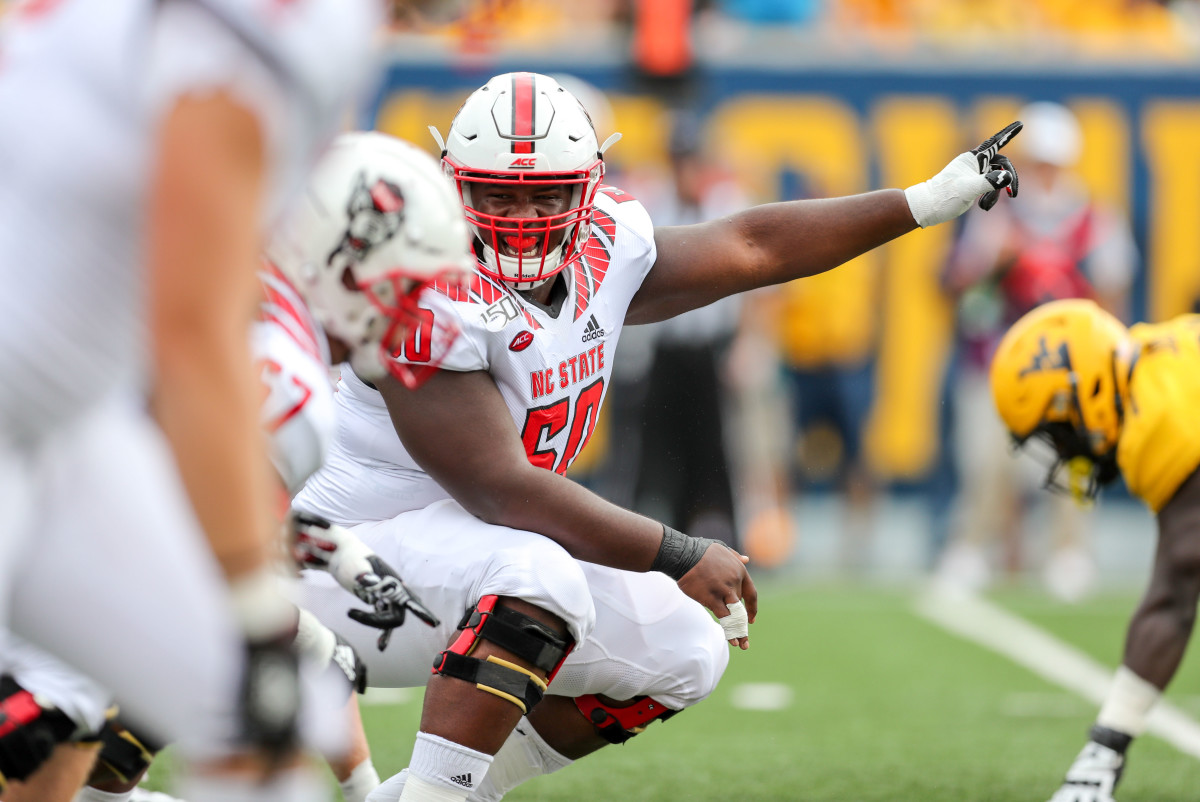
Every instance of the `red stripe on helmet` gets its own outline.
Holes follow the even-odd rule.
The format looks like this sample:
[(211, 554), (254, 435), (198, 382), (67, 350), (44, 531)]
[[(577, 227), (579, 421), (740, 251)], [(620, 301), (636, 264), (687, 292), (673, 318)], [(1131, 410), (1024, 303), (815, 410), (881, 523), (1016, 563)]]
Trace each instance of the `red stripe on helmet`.
[[(513, 78), (512, 94), (513, 98), (513, 136), (518, 137), (525, 137), (532, 136), (534, 132), (535, 112), (534, 76), (530, 73), (516, 73)], [(533, 153), (533, 141), (513, 141), (512, 153)]]

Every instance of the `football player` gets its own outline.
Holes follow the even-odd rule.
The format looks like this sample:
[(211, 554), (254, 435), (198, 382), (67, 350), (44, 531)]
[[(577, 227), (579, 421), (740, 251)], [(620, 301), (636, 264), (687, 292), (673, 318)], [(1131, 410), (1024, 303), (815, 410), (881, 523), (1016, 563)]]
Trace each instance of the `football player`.
[[(317, 165), (298, 203), (272, 241), (260, 275), (263, 286), (261, 318), (253, 330), (253, 351), (267, 393), (261, 412), (262, 427), (270, 436), (272, 460), (285, 487), (292, 493), (319, 467), (334, 431), (333, 391), (328, 372), (331, 365), (352, 364), (357, 374), (377, 381), (390, 371), (408, 386), (417, 386), (421, 376), (389, 357), (421, 324), (418, 298), (435, 279), (452, 286), (471, 272), (467, 228), (457, 196), (435, 160), (410, 144), (375, 132), (340, 135)], [(13, 678), (46, 707), (46, 722), (72, 719), (63, 729), (77, 741), (79, 734), (100, 731), (100, 766), (75, 802), (122, 802), (133, 794), (157, 746), (134, 728), (115, 723), (101, 729), (109, 696), (86, 678), (23, 644), (10, 644), (22, 660)], [(387, 632), (403, 624), (409, 610), (431, 626), (437, 622), (386, 563), (345, 530), (304, 515), (295, 524), (294, 556), (299, 566), (327, 571), (343, 588), (374, 608), (350, 611), (355, 620)], [(352, 649), (309, 614), (301, 610), (297, 638), (303, 653), (345, 670), (352, 686), (366, 681)], [(331, 763), (347, 802), (361, 802), (379, 782), (354, 708), (351, 750)], [(43, 786), (19, 790), (43, 802), (58, 798)]]
[[(338, 397), (341, 426), (328, 463), (297, 496), (296, 506), (345, 524), (398, 569), (444, 625), (400, 632), (409, 648), (365, 655), (373, 685), (426, 685), (423, 715), (409, 768), (370, 796), (370, 800), (494, 800), (525, 779), (555, 770), (610, 743), (621, 743), (711, 694), (728, 662), (728, 642), (745, 649), (758, 600), (742, 556), (721, 544), (687, 535), (604, 501), (564, 476), (592, 433), (608, 387), (616, 341), (624, 325), (659, 321), (734, 293), (822, 272), (913, 229), (953, 219), (980, 199), (989, 207), (1005, 187), (1016, 191), (1016, 171), (998, 151), (1021, 127), (1015, 123), (920, 186), (843, 198), (766, 205), (705, 224), (655, 230), (641, 203), (618, 189), (602, 186), (605, 152), (617, 135), (601, 144), (580, 102), (550, 77), (528, 72), (496, 76), (465, 101), (443, 142), (443, 164), (456, 180), (476, 242), (477, 269), (469, 288), (444, 288), (426, 298), (430, 326), (452, 325), (463, 333), (446, 351), (406, 346), (397, 358), (418, 367), (440, 358), (440, 369), (415, 393), (390, 378), (374, 384), (344, 372)], [(303, 603), (364, 652), (371, 631), (336, 620), (329, 584), (316, 576), (304, 586)]]
[(1128, 627), (1122, 663), (1085, 744), (1052, 802), (1110, 802), (1124, 768), (1129, 743), (1144, 732), (1149, 713), (1176, 672), (1191, 636), (1200, 594), (1200, 425), (1194, 415), (1200, 399), (1200, 316), (1188, 315), (1157, 325), (1139, 324), (1129, 329), (1091, 300), (1064, 300), (1046, 304), (1026, 314), (1005, 334), (993, 358), (990, 377), (996, 408), (1017, 445), (1040, 443), (1054, 452), (1045, 486), (1091, 501), (1103, 485), (1122, 475), (1131, 493), (1145, 502), (1156, 515), (1158, 539), (1149, 585)]
[[(303, 3), (232, 0), (48, 0), (21, 4), (5, 17), (0, 76), (0, 270), (0, 481), (0, 617), (19, 635), (69, 661), (115, 692), (130, 715), (159, 737), (176, 741), (192, 767), (189, 799), (310, 799), (324, 784), (298, 764), (298, 702), (306, 687), (290, 644), (296, 615), (275, 588), (271, 479), (257, 420), (259, 399), (247, 336), (256, 291), (255, 266), (263, 232), (306, 174), (369, 72), (372, 38), (382, 10), (374, 0), (319, 0)], [(21, 737), (36, 705), (9, 706), (0, 740), (0, 772), (12, 779), (30, 771)], [(342, 748), (338, 689), (331, 686), (306, 707), (307, 728), (330, 752)], [(142, 399), (152, 397), (152, 420)]]

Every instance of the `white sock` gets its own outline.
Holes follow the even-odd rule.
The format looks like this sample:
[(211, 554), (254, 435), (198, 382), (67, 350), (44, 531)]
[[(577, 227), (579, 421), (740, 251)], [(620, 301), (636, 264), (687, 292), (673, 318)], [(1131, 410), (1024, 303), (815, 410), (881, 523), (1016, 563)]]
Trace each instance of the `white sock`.
[(328, 787), (324, 779), (306, 768), (284, 771), (265, 783), (258, 780), (211, 774), (193, 774), (185, 778), (179, 785), (178, 795), (189, 802), (327, 802), (329, 797)]
[(409, 773), (400, 798), (401, 802), (464, 802), (483, 780), (494, 757), (431, 734), (419, 731), (409, 767)]
[(74, 795), (73, 802), (128, 802), (132, 796), (133, 790), (117, 793), (112, 793), (99, 790), (89, 786), (85, 786)]
[(1147, 718), (1150, 711), (1161, 696), (1161, 691), (1122, 664), (1117, 671), (1108, 694), (1097, 719), (1097, 724), (1137, 738), (1145, 731)]
[(368, 758), (354, 768), (348, 778), (340, 783), (341, 791), (346, 802), (365, 802), (369, 794), (380, 785), (380, 779), (371, 759)]
[[(495, 757), (484, 778), (476, 790), (467, 797), (467, 802), (499, 802), (503, 796), (527, 780), (559, 770), (574, 762), (553, 749), (527, 721), (522, 720), (517, 725)], [(408, 768), (386, 780), (367, 798), (367, 802), (396, 802), (400, 800), (409, 775)]]
[(476, 792), (469, 797), (470, 802), (499, 802), (504, 795), (529, 779), (551, 773), (565, 767), (573, 762), (549, 746), (532, 725), (522, 718), (498, 752), (485, 778)]

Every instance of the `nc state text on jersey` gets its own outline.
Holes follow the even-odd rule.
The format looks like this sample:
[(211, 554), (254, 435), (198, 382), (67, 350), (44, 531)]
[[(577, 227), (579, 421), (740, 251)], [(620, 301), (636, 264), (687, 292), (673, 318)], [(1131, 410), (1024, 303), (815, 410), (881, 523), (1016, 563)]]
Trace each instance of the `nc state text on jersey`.
[[(565, 389), (575, 383), (583, 380), (604, 369), (604, 343), (602, 342), (580, 354), (559, 363), (557, 370), (557, 381), (559, 389)], [(547, 368), (531, 372), (532, 399), (536, 399), (555, 390), (555, 368)]]

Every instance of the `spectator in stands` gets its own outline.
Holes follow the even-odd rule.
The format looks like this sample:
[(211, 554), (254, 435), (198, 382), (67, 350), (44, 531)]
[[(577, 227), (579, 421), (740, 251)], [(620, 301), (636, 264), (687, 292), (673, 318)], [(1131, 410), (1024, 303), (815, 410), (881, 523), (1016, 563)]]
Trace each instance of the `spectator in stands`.
[[(728, 429), (728, 391), (722, 382), (720, 364), (738, 328), (740, 299), (731, 297), (664, 322), (630, 329), (622, 336), (620, 364), (627, 368), (613, 375), (620, 386), (613, 394), (613, 437), (622, 447), (611, 452), (599, 488), (613, 499), (666, 522), (670, 526), (739, 547), (726, 433)], [(657, 187), (648, 184), (642, 200), (660, 225), (687, 225), (721, 217), (750, 205), (736, 183), (710, 158), (703, 145), (701, 120), (692, 113), (675, 114), (669, 145), (670, 170), (668, 179)]]
[[(970, 213), (945, 275), (946, 290), (959, 299), (962, 373), (957, 389), (958, 461), (964, 473), (963, 519), (957, 536), (944, 555), (939, 576), (962, 586), (977, 587), (987, 584), (993, 571), (984, 549), (998, 539), (1003, 545), (1005, 570), (1012, 575), (1024, 569), (1023, 532), (1028, 503), (1040, 474), (1005, 454), (1004, 433), (990, 403), (986, 369), (1001, 333), (1025, 312), (1047, 301), (1068, 298), (1092, 298), (1120, 319), (1128, 319), (1128, 292), (1139, 260), (1127, 217), (1095, 200), (1073, 169), (1082, 154), (1082, 133), (1074, 114), (1058, 103), (1040, 102), (1027, 105), (1018, 115), (1026, 125), (1019, 147), (1023, 155), (1020, 196), (984, 222)], [(1051, 541), (1043, 572), (1049, 590), (1064, 600), (1077, 600), (1090, 591), (1096, 572), (1083, 541), (1079, 512), (1066, 498), (1051, 499)]]
[[(796, 436), (792, 459), (792, 490), (798, 492), (834, 489), (843, 494), (844, 512), (838, 559), (843, 570), (855, 573), (865, 569), (875, 483), (865, 463), (862, 441), (863, 428), (872, 403), (876, 313), (876, 279), (870, 261), (860, 259), (836, 274), (831, 273), (805, 282), (792, 282), (777, 289), (776, 305), (779, 348)], [(822, 195), (794, 173), (785, 173), (781, 195), (786, 200)]]

